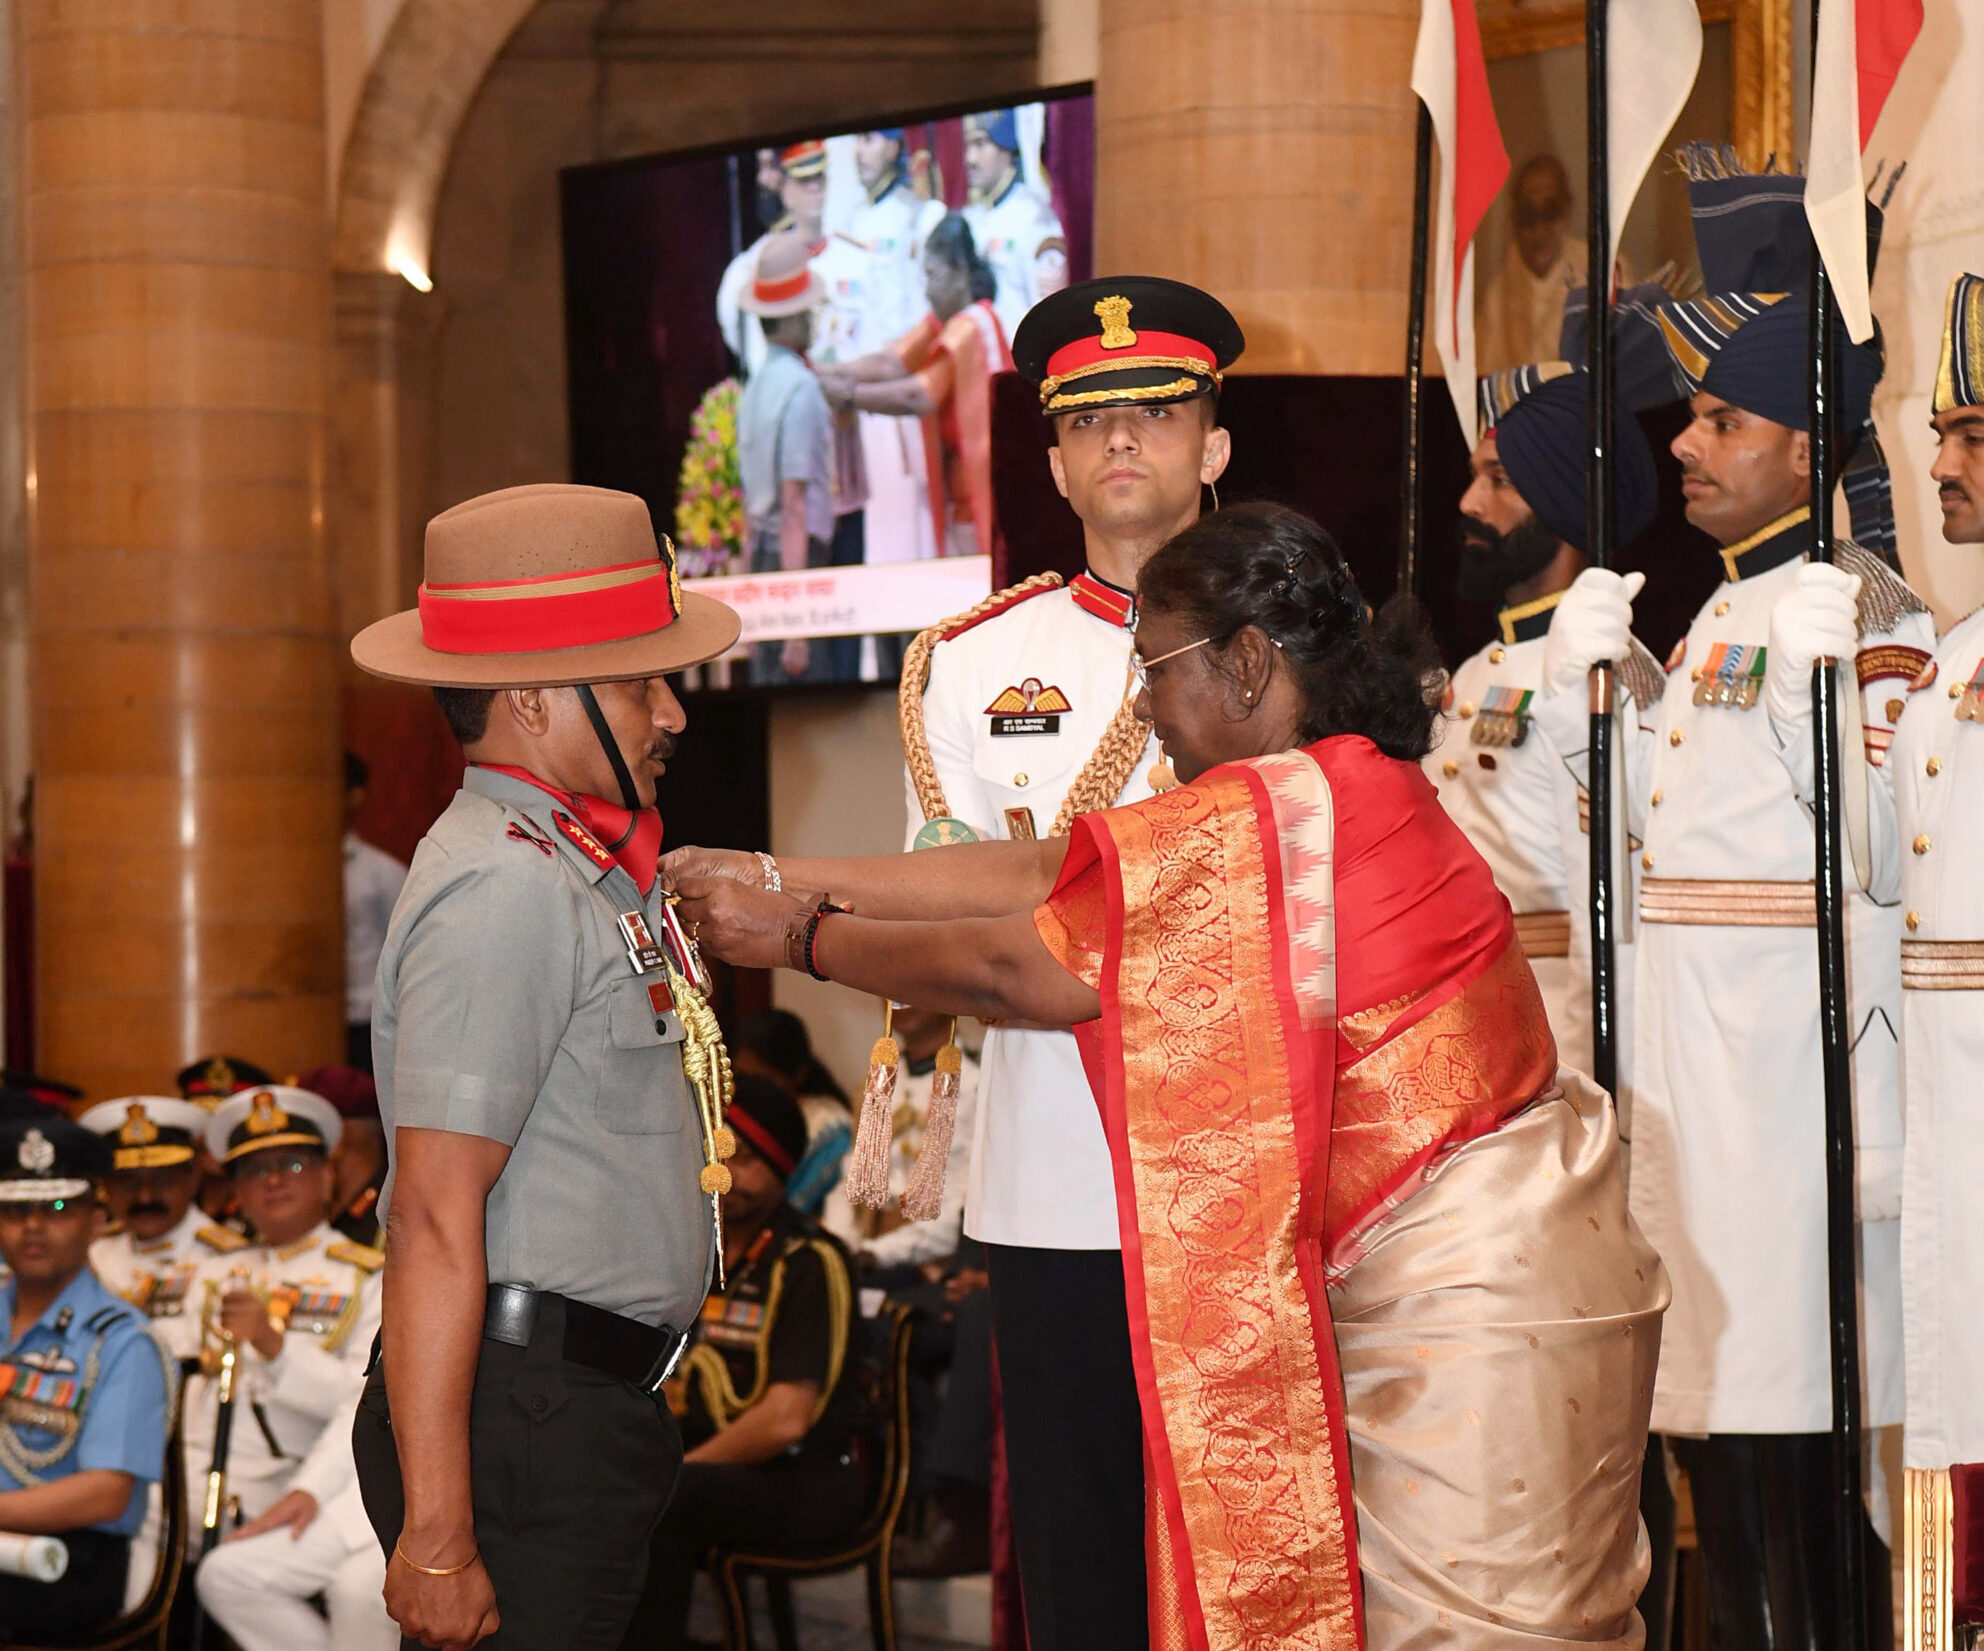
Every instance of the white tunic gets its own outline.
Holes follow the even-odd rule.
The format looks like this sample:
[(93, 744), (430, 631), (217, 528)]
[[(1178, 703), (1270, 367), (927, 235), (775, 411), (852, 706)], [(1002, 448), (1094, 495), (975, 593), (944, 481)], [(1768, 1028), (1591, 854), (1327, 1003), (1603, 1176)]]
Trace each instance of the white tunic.
[(1067, 284), (1067, 252), (1063, 228), (1049, 201), (1016, 177), (994, 201), (969, 204), (962, 210), (979, 253), (991, 266), (998, 282), (993, 306), (1009, 339), (1028, 310), (1043, 297)]
[[(1670, 1269), (1674, 1296), (1664, 1326), (1651, 1425), (1678, 1434), (1823, 1432), (1830, 1424), (1823, 1088), (1815, 929), (1645, 922), (1637, 930), (1633, 1212)], [(1815, 847), (1801, 780), (1810, 770), (1809, 738), (1779, 736), (1760, 701), (1748, 708), (1694, 704), (1694, 674), (1718, 643), (1766, 645), (1771, 607), (1796, 579), (1797, 557), (1714, 590), (1691, 625), (1652, 727), (1635, 736), (1629, 807), (1644, 812), (1642, 878), (1810, 883)], [(1862, 1362), (1867, 1426), (1900, 1420), (1899, 1194), (1901, 1138), (1895, 1025), (1899, 1016), (1898, 909), (1854, 890), (1847, 901), (1862, 1280)], [(1874, 807), (1875, 891), (1891, 902), (1895, 848), (1892, 815)], [(1896, 643), (1925, 648), (1934, 636), (1926, 613), (1909, 613), (1890, 632), (1863, 631), (1863, 650)], [(1889, 683), (1875, 682), (1863, 697), (1871, 749), (1883, 743)]]
[[(1906, 1355), (1905, 1462), (1910, 1467), (1937, 1468), (1984, 1459), (1984, 1225), (1978, 1214), (1979, 1187), (1984, 1187), (1984, 994), (1974, 990), (1904, 990), (1902, 994), (1902, 1074), (1907, 1128), (1902, 1207), (1902, 1278)], [(1956, 720), (1954, 699), (1984, 665), (1984, 611), (1957, 624), (1937, 647), (1935, 678), (1908, 696), (1884, 772), (1892, 782), (1898, 812), (1904, 940), (1984, 942), (1984, 723)]]
[[(861, 279), (859, 353), (882, 351), (909, 332), (928, 311), (922, 260), (923, 245), (929, 231), (945, 214), (941, 200), (922, 201), (906, 183), (898, 182), (878, 200), (864, 200), (849, 224), (848, 237), (866, 251), (867, 265)], [(922, 419), (865, 413), (857, 417), (869, 489), (864, 559), (869, 565), (926, 559), (938, 553), (928, 495), (929, 480)]]
[(107, 1289), (144, 1308), (154, 1320), (179, 1317), (186, 1307), (191, 1281), (200, 1263), (218, 1253), (214, 1245), (201, 1241), (200, 1233), (222, 1233), (195, 1203), (172, 1229), (155, 1239), (139, 1241), (124, 1231), (99, 1238), (90, 1248), (90, 1264)]
[(931, 229), (946, 215), (941, 200), (923, 200), (904, 182), (898, 181), (878, 199), (864, 200), (848, 224), (848, 237), (867, 251), (870, 263), (862, 294), (864, 313), (864, 352), (884, 347), (910, 330), (929, 309), (923, 269), (923, 247)]
[[(1445, 712), (1435, 727), (1436, 748), (1422, 761), (1446, 811), (1484, 858), (1517, 918), (1562, 1062), (1588, 1074), (1592, 1068), (1591, 1002), (1587, 918), (1584, 962), (1571, 957), (1569, 862), (1586, 840), (1579, 834), (1579, 784), (1549, 736), (1527, 715), (1520, 744), (1484, 743), (1474, 736), (1496, 725), (1490, 697), (1497, 691), (1532, 694), (1540, 687), (1543, 638), (1492, 644), (1468, 658), (1454, 671)], [(1567, 944), (1556, 956), (1531, 951), (1533, 927), (1520, 921), (1541, 914), (1562, 914)]]
[[(1011, 838), (1008, 810), (1030, 809), (1036, 835), (1046, 837), (1066, 796), (1126, 696), (1132, 640), (1130, 631), (1079, 608), (1068, 589), (1034, 595), (935, 648), (923, 705), (929, 745), (950, 813), (985, 838)], [(984, 1242), (1025, 1247), (1096, 1250), (1119, 1248), (1113, 1173), (1100, 1118), (1072, 1033), (992, 1028), (985, 1037), (965, 1224), (966, 1233)], [(1071, 709), (1039, 717), (1040, 732), (1006, 732), (1021, 720), (997, 717), (987, 709), (1008, 689), (1025, 689), (1030, 680), (1042, 691), (1057, 688)], [(1158, 753), (1152, 738), (1117, 801), (1124, 804), (1149, 797), (1147, 774)], [(910, 839), (924, 822), (913, 784), (909, 788)]]
[[(197, 1268), (186, 1315), (155, 1327), (180, 1357), (193, 1357), (205, 1342), (215, 1348), (221, 1297), (242, 1282), (265, 1298), (278, 1291), (296, 1298), (281, 1349), (272, 1362), (245, 1344), (240, 1352), (227, 1473), (229, 1493), (240, 1498), (246, 1517), (255, 1518), (285, 1492), (328, 1426), (340, 1426), (349, 1437), (350, 1418), (380, 1319), (381, 1295), (377, 1253), (352, 1244), (326, 1224), (280, 1249), (252, 1244), (232, 1254), (210, 1256)], [(217, 1407), (216, 1378), (196, 1374), (185, 1386), (183, 1431), (189, 1496), (196, 1522), (213, 1453)]]

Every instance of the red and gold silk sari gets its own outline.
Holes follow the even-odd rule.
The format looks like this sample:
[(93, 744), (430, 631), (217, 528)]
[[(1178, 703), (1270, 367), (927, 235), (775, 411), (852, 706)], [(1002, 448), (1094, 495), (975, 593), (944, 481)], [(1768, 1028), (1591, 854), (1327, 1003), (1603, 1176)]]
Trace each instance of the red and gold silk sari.
[[(1145, 1427), (1152, 1641), (1166, 1651), (1277, 1645), (1349, 1649), (1367, 1644), (1359, 1525), (1376, 1517), (1361, 1495), (1376, 1426), (1350, 1414), (1331, 1295), (1402, 1205), (1463, 1148), (1558, 1090), (1554, 1044), (1504, 901), (1417, 771), (1347, 738), (1216, 770), (1189, 788), (1077, 821), (1061, 880), (1036, 923), (1055, 956), (1099, 990), (1102, 1018), (1078, 1030), (1114, 1158), (1131, 1331)], [(1403, 1607), (1386, 1580), (1387, 1645), (1453, 1629), (1439, 1582), (1406, 1582)], [(1461, 1553), (1427, 1554), (1409, 1515), (1370, 1526), (1401, 1569), (1465, 1567)], [(1353, 1311), (1385, 1324), (1386, 1362), (1413, 1290), (1372, 1271)], [(1341, 868), (1335, 779), (1365, 797), (1350, 865)], [(1358, 1352), (1357, 1393), (1396, 1408), (1398, 1390)], [(1603, 1157), (1603, 1143), (1569, 1166), (1582, 1185)], [(1443, 1275), (1443, 1303), (1465, 1298), (1470, 1281)], [(1478, 1612), (1468, 1583), (1460, 1614), (1501, 1622), (1492, 1604)], [(1433, 1254), (1417, 1236), (1396, 1242), (1389, 1255)], [(1417, 1506), (1421, 1482), (1406, 1475), (1397, 1494)], [(1412, 1329), (1423, 1360), (1441, 1333)], [(1644, 1438), (1644, 1410), (1614, 1432)], [(1356, 947), (1339, 970), (1339, 922)], [(1470, 1346), (1507, 1329), (1468, 1326)], [(1560, 1617), (1565, 1603), (1511, 1616)]]

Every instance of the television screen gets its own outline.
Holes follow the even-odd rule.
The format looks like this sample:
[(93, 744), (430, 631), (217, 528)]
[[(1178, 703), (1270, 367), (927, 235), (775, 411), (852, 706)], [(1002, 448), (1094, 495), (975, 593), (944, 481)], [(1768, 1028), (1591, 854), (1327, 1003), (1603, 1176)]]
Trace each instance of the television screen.
[(639, 493), (675, 544), (685, 580), (737, 608), (745, 624), (739, 647), (689, 686), (752, 688), (895, 679), (910, 635), (987, 595), (1000, 536), (991, 487), (991, 377), (1010, 366), (1010, 338), (1021, 317), (1040, 297), (1091, 274), (1093, 114), (1086, 86), (1040, 94), (1036, 101), (912, 115), (880, 115), (840, 130), (566, 170), (560, 185), (573, 479)]

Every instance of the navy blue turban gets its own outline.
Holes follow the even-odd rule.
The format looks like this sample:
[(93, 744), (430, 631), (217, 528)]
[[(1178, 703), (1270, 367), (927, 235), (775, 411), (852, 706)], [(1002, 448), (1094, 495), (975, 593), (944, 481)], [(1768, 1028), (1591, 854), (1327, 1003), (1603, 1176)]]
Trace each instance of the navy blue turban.
[[(1484, 421), (1492, 425), (1501, 464), (1524, 501), (1544, 526), (1581, 552), (1588, 551), (1587, 376), (1581, 371), (1561, 370), (1547, 377), (1548, 368), (1529, 367), (1485, 378), (1481, 386)], [(1640, 425), (1630, 409), (1616, 408), (1610, 453), (1617, 542), (1628, 543), (1652, 520), (1658, 495), (1654, 459)]]

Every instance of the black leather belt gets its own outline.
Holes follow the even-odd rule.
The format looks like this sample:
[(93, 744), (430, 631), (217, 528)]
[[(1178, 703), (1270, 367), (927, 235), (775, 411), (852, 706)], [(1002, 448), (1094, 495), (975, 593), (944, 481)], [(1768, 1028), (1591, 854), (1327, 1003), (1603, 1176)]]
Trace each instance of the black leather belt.
[(492, 1283), (487, 1290), (483, 1336), (518, 1347), (530, 1345), (542, 1302), (549, 1298), (562, 1303), (564, 1316), (563, 1357), (652, 1393), (671, 1376), (687, 1345), (687, 1335), (667, 1325), (652, 1327), (581, 1301), (517, 1285)]

